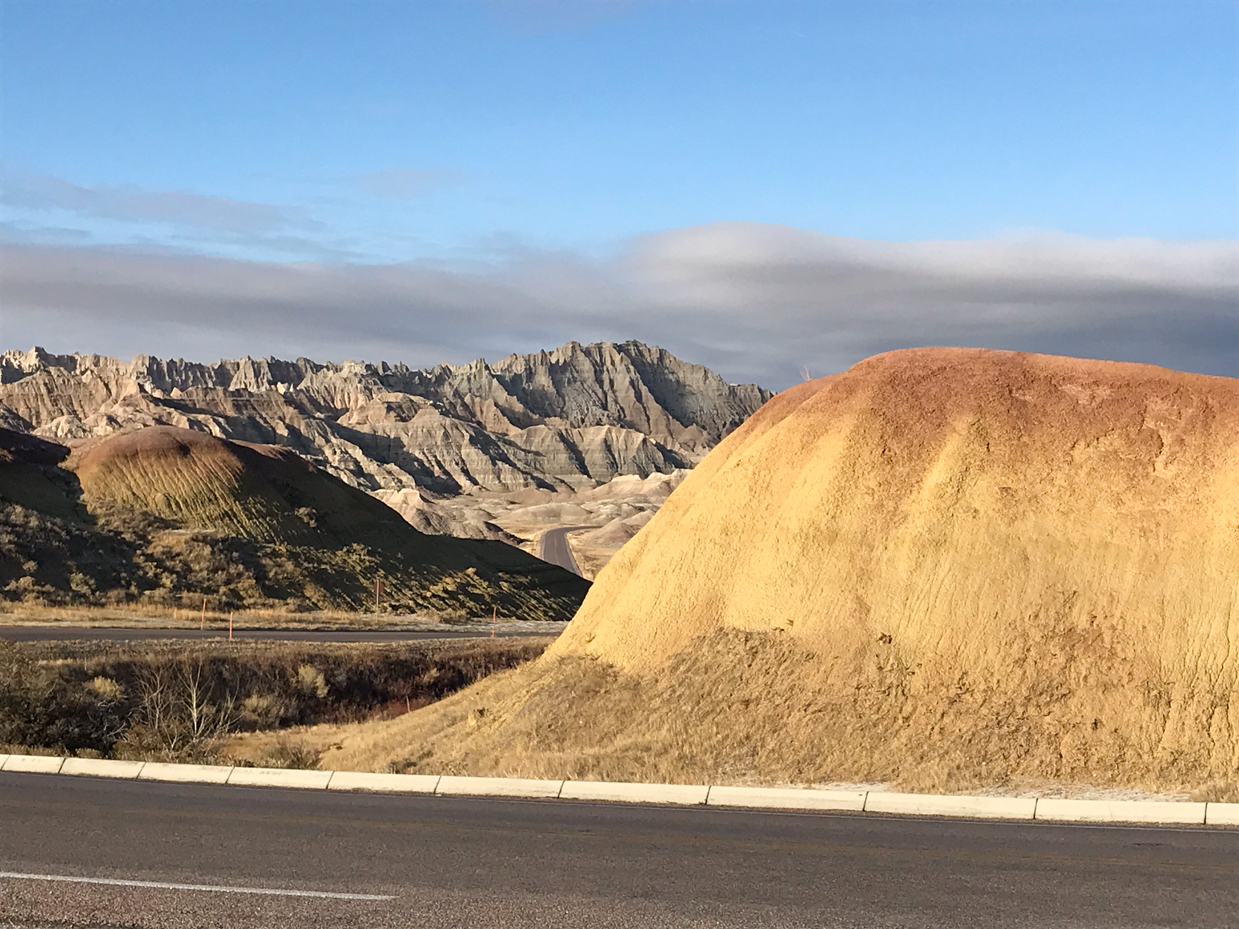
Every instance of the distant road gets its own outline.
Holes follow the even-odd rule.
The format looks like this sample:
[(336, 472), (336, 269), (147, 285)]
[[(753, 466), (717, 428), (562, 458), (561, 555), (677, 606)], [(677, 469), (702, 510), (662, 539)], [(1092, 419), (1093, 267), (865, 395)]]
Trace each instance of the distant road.
[(353, 794), (272, 789), (198, 786), (0, 773), (0, 926), (15, 926), (271, 929), (329, 927), (469, 929), (595, 928), (602, 929), (973, 929), (1141, 929), (1145, 927), (1234, 927), (1239, 909), (1239, 832), (1220, 830), (1001, 823), (529, 801)]
[[(157, 639), (200, 640), (227, 638), (227, 629), (211, 628), (204, 630), (180, 628), (165, 629), (146, 627), (81, 627), (50, 625), (28, 626), (0, 626), (0, 639), (30, 642), (43, 641), (92, 640), (121, 641)], [(489, 628), (446, 631), (430, 630), (315, 630), (269, 628), (234, 630), (234, 639), (301, 642), (374, 643), (440, 639), (458, 639), (490, 637)], [(497, 627), (495, 637), (511, 638), (549, 636), (559, 635), (559, 628), (549, 631), (545, 628), (526, 630), (514, 628), (511, 623)]]
[(581, 572), (568, 545), (567, 536), (569, 532), (593, 528), (597, 528), (592, 526), (570, 526), (550, 529), (541, 536), (540, 545), (540, 559), (555, 564), (580, 576)]

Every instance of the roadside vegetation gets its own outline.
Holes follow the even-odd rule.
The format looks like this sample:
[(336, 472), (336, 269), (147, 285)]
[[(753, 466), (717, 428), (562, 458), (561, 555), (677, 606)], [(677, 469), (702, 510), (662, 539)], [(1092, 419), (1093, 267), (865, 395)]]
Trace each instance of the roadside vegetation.
[[(494, 672), (514, 667), (539, 655), (551, 639), (481, 639), (373, 644), (160, 641), (115, 643), (93, 641), (38, 643), (0, 641), (0, 752), (52, 753), (97, 757), (188, 762), (239, 762), (281, 767), (315, 767), (320, 753), (288, 735), (296, 727), (320, 723), (346, 723), (391, 718), (434, 702)], [(259, 757), (230, 758), (227, 743), (239, 733), (271, 733)]]

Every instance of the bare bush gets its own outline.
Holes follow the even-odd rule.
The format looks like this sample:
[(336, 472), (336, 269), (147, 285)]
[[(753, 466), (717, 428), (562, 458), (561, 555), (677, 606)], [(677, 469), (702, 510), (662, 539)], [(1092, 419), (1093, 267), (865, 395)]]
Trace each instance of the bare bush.
[(133, 724), (122, 741), (124, 754), (136, 752), (146, 756), (153, 754), (170, 759), (202, 758), (210, 754), (216, 742), (234, 730), (241, 718), (234, 694), (225, 690), (218, 693), (209, 669), (204, 662), (186, 657), (178, 662), (152, 665), (142, 669), (137, 678), (139, 701)]

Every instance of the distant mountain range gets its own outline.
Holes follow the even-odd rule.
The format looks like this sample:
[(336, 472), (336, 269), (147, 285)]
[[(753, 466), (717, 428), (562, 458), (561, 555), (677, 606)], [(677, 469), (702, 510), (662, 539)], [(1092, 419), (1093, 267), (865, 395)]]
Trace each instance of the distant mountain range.
[(403, 365), (244, 358), (207, 364), (140, 356), (128, 362), (102, 355), (53, 355), (38, 348), (0, 355), (0, 426), (67, 443), (164, 424), (209, 433), (219, 438), (289, 447), (345, 482), (381, 496), (413, 489), (447, 497), (470, 491), (570, 490), (594, 487), (620, 475), (648, 476), (691, 466), (772, 395), (756, 385), (731, 385), (707, 368), (682, 361), (663, 349), (631, 341), (583, 345), (572, 342), (553, 351), (416, 370)]

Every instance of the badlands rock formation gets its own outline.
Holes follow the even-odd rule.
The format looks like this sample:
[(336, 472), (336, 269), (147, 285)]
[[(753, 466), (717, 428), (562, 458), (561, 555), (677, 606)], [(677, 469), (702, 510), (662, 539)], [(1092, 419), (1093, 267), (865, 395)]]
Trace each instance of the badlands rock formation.
[(290, 447), (345, 481), (366, 491), (417, 489), (448, 495), (476, 489), (495, 491), (592, 487), (619, 475), (646, 476), (692, 465), (771, 396), (754, 385), (729, 385), (707, 368), (683, 362), (661, 349), (627, 342), (566, 345), (554, 351), (417, 371), (401, 365), (243, 359), (204, 364), (139, 356), (130, 362), (96, 355), (51, 355), (39, 349), (0, 356), (0, 425), (53, 439), (74, 441), (159, 424), (199, 430), (221, 438)]
[(590, 579), (652, 516), (690, 471), (681, 469), (668, 473), (656, 473), (644, 478), (634, 475), (621, 475), (598, 487), (569, 491), (552, 491), (534, 488), (510, 492), (477, 491), (452, 497), (436, 497), (420, 490), (376, 491), (374, 495), (400, 513), (418, 529), (433, 534), (447, 534), (468, 538), (498, 538), (536, 554), (540, 551), (542, 533), (558, 526), (585, 527), (568, 535), (568, 541), (583, 576)]
[[(79, 448), (67, 463), (80, 482), (83, 500), (90, 509), (116, 508), (149, 513), (182, 529), (213, 530), (262, 542), (297, 544), (312, 542), (343, 545), (363, 541), (377, 544), (415, 537), (393, 511), (380, 502), (321, 471), (288, 449), (222, 440), (205, 433), (165, 426), (155, 426), (89, 443)], [(443, 550), (454, 554), (459, 546), (447, 542)]]
[[(771, 396), (754, 385), (729, 385), (707, 368), (683, 362), (661, 349), (629, 342), (566, 345), (554, 351), (417, 371), (401, 365), (241, 359), (208, 365), (140, 356), (129, 362), (96, 355), (51, 355), (39, 349), (0, 355), (0, 426), (70, 443), (156, 425), (171, 425), (237, 441), (275, 445), (294, 450), (334, 476), (381, 499), (424, 533), (506, 541), (536, 551), (536, 530), (545, 521), (522, 512), (527, 505), (577, 506), (575, 495), (620, 478), (671, 474), (691, 466)], [(615, 550), (608, 545), (587, 545), (582, 560), (596, 568)], [(633, 512), (650, 509), (647, 500), (633, 500)], [(621, 480), (607, 496), (637, 485)]]
[(781, 394), (707, 456), (637, 537), (603, 571), (567, 631), (538, 663), (473, 688), (437, 706), (345, 740), (323, 764), (368, 767), (396, 760), (410, 769), (697, 781), (882, 781), (920, 789), (1039, 786), (1048, 782), (1193, 790), (1212, 782), (1239, 783), (1239, 382), (1136, 365), (979, 350), (924, 349), (887, 354)]

